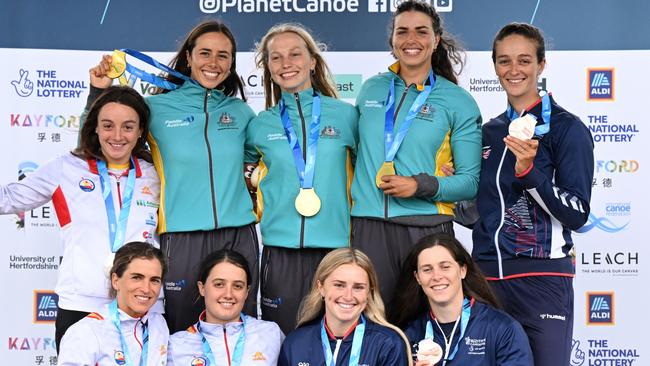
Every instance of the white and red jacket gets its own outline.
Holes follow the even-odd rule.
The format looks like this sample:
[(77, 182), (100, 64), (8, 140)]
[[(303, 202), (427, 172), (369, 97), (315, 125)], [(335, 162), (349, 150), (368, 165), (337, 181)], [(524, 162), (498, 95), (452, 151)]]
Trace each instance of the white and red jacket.
[[(52, 200), (61, 229), (64, 249), (55, 292), (59, 295), (59, 307), (68, 310), (91, 312), (98, 311), (111, 301), (108, 293), (110, 284), (106, 273), (107, 259), (111, 251), (109, 241), (108, 220), (99, 177), (95, 160), (85, 160), (68, 153), (45, 164), (22, 180), (0, 187), (0, 214), (16, 213), (34, 209)], [(143, 160), (134, 159), (136, 170), (135, 186), (126, 230), (124, 243), (135, 241), (145, 241), (159, 247), (155, 233), (158, 219), (157, 214), (160, 192), (160, 181), (153, 165)], [(115, 210), (118, 217), (121, 207), (121, 199), (126, 183), (126, 175), (119, 179), (110, 174)], [(162, 300), (158, 302), (151, 310), (162, 312)]]

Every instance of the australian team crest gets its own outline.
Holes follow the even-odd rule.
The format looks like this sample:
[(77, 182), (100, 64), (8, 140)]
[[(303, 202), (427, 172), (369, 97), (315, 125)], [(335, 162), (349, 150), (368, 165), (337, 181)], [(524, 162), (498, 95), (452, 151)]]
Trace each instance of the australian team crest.
[(230, 114), (226, 112), (223, 112), (219, 118), (219, 119), (218, 123), (220, 127), (227, 128), (234, 128), (236, 127), (236, 123), (235, 118)]
[(433, 112), (436, 110), (430, 104), (426, 103), (420, 108), (420, 109), (417, 116), (418, 118), (427, 120), (432, 121), (433, 119)]
[(337, 128), (333, 126), (325, 126), (322, 130), (320, 134), (321, 139), (322, 138), (335, 139), (339, 139), (340, 137), (340, 130)]

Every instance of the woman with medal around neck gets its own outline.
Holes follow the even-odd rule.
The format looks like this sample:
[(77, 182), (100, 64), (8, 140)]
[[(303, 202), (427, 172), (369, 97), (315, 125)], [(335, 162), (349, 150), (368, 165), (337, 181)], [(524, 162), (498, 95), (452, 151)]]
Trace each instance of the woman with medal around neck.
[(421, 239), (409, 255), (400, 276), (399, 289), (394, 306), (388, 318), (403, 329), (412, 345), (417, 361), (415, 366), (507, 366), (533, 366), (532, 356), (527, 337), (519, 323), (502, 311), (496, 309), (496, 299), (484, 277), (460, 242), (449, 234), (439, 233)]
[(571, 253), (573, 246), (571, 232), (585, 224), (589, 215), (594, 162), (592, 137), (588, 129), (579, 118), (558, 105), (550, 94), (539, 95), (536, 82), (546, 65), (544, 39), (539, 29), (529, 24), (511, 23), (502, 28), (495, 37), (492, 56), (496, 73), (507, 95), (508, 102), (507, 111), (483, 125), (483, 154), (477, 206), (480, 217), (473, 230), (473, 256), (493, 287), (505, 310), (521, 323), (529, 338), (536, 366), (569, 364), (572, 344), (573, 322), (573, 293), (572, 280), (575, 270)]
[(328, 67), (321, 53), (321, 48), (305, 28), (297, 24), (280, 24), (271, 28), (258, 44), (256, 63), (263, 71), (267, 110), (259, 114), (251, 123), (247, 133), (247, 149), (253, 162), (259, 159), (258, 174), (253, 174), (254, 183), (258, 186), (257, 203), (263, 245), (261, 289), (263, 319), (275, 321), (285, 333), (295, 328), (295, 316), (301, 300), (308, 291), (314, 271), (325, 254), (332, 249), (349, 246), (350, 226), (349, 184), (352, 178), (352, 156), (356, 147), (357, 133), (357, 113), (354, 106), (336, 99), (336, 90)]
[[(253, 293), (257, 288), (259, 247), (255, 227), (255, 216), (243, 176), (245, 134), (249, 122), (255, 113), (246, 105), (242, 83), (236, 71), (236, 43), (233, 35), (223, 23), (216, 21), (205, 21), (194, 27), (185, 38), (169, 66), (172, 70), (164, 81), (182, 85), (174, 90), (161, 92), (146, 99), (151, 109), (151, 132), (148, 137), (157, 170), (161, 176), (163, 191), (161, 195), (159, 232), (161, 236), (161, 247), (169, 261), (169, 272), (165, 290), (165, 315), (172, 332), (183, 330), (194, 323), (203, 309), (196, 287), (184, 285), (196, 282), (194, 269), (207, 254), (226, 247), (242, 253), (251, 265)], [(91, 87), (90, 100), (94, 91), (111, 84), (114, 57), (104, 56), (100, 64), (90, 70)], [(246, 306), (248, 314), (256, 314), (255, 296), (250, 296)]]
[(303, 301), (298, 316), (298, 328), (287, 336), (282, 346), (278, 362), (279, 366), (311, 365), (344, 366), (374, 365), (379, 366), (403, 366), (412, 364), (407, 339), (400, 330), (386, 321), (384, 317), (384, 306), (378, 291), (376, 273), (368, 257), (359, 250), (348, 248), (339, 248), (327, 254), (317, 268), (310, 291)]
[[(147, 149), (145, 137), (148, 131), (149, 108), (138, 93), (127, 87), (111, 87), (98, 97), (87, 112), (86, 121), (80, 132), (79, 147), (45, 164), (19, 181), (0, 187), (0, 214), (17, 213), (28, 211), (52, 201), (61, 230), (63, 252), (55, 290), (59, 297), (56, 322), (55, 341), (58, 349), (62, 336), (70, 326), (90, 313), (99, 310), (111, 300), (107, 295), (108, 282), (106, 271), (111, 267), (114, 254), (125, 242), (142, 239), (144, 233), (148, 233), (147, 240), (158, 246), (157, 239), (153, 234), (157, 224), (157, 210), (159, 199), (160, 182)], [(162, 312), (162, 301), (158, 301), (156, 310)], [(147, 201), (148, 205), (136, 205), (136, 201)], [(141, 193), (146, 189), (148, 194)]]
[(242, 311), (246, 298), (256, 294), (250, 292), (251, 275), (247, 261), (241, 254), (231, 250), (224, 249), (211, 254), (204, 259), (199, 270), (198, 289), (205, 302), (205, 312), (199, 317), (199, 321), (185, 331), (176, 332), (170, 338), (167, 366), (180, 365), (215, 365), (242, 366), (249, 365), (276, 366), (281, 343), (284, 337), (277, 324), (265, 321), (246, 315)]
[[(442, 21), (432, 6), (425, 2), (411, 0), (400, 3), (392, 19), (389, 43), (396, 62), (389, 67), (389, 71), (372, 77), (364, 83), (357, 99), (359, 114), (359, 145), (352, 191), (352, 246), (366, 252), (378, 269), (382, 297), (387, 304), (392, 298), (401, 266), (411, 248), (420, 237), (437, 232), (453, 233), (453, 201), (473, 198), (477, 190), (480, 165), (481, 118), (478, 107), (472, 97), (458, 85), (454, 65), (462, 65), (462, 55), (455, 41), (443, 31)], [(457, 173), (450, 177), (444, 176), (441, 167), (452, 163)]]
[(166, 365), (169, 333), (165, 320), (159, 312), (151, 311), (160, 294), (164, 276), (166, 271), (166, 264), (161, 250), (145, 242), (131, 242), (121, 247), (117, 252), (109, 275), (111, 280), (110, 295), (115, 299), (98, 311), (90, 314), (70, 327), (62, 339), (58, 362), (59, 366), (85, 366), (89, 365), (104, 366), (120, 365), (131, 366), (162, 366)]

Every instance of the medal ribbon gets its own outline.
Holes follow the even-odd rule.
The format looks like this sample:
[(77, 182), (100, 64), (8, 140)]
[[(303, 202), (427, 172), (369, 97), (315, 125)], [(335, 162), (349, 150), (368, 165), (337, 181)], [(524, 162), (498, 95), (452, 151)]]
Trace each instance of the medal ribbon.
[[(125, 339), (122, 333), (121, 323), (119, 318), (119, 314), (117, 300), (118, 299), (114, 299), (109, 306), (109, 312), (110, 318), (114, 325), (120, 337), (121, 348), (124, 355), (125, 361), (125, 365), (129, 366), (133, 365), (132, 360), (130, 356), (130, 352)], [(149, 342), (148, 326), (143, 323), (142, 344), (142, 350), (139, 363), (139, 366), (146, 366), (147, 362), (148, 352), (148, 340)]]
[[(360, 321), (355, 328), (351, 350), (351, 353), (348, 365), (351, 366), (358, 366), (359, 362), (366, 322), (364, 316), (360, 314)], [(321, 339), (326, 366), (333, 366), (336, 364), (336, 360), (334, 360), (327, 333), (325, 326), (325, 317), (323, 317), (321, 328)]]
[[(315, 92), (313, 97), (312, 114), (308, 134), (308, 142), (306, 148), (306, 162), (303, 158), (302, 151), (296, 134), (290, 120), (286, 105), (283, 99), (280, 99), (279, 106), (283, 127), (288, 140), (289, 145), (292, 150), (296, 168), (300, 182), (301, 188), (308, 189), (313, 187), (314, 169), (317, 150), (320, 126), (321, 104), (320, 96)], [(302, 132), (307, 134), (307, 131)]]
[[(448, 342), (444, 334), (441, 330), (445, 343), (445, 356), (443, 362), (443, 366), (449, 361), (453, 360), (454, 357), (457, 352), (462, 339), (466, 330), (471, 313), (471, 309), (473, 302), (464, 297), (461, 314), (456, 321)], [(435, 339), (431, 320), (427, 320), (425, 338), (426, 339)], [(455, 346), (453, 352), (449, 354), (455, 331), (459, 321), (460, 323), (460, 334)]]
[(119, 221), (116, 221), (116, 216), (112, 193), (111, 184), (106, 164), (103, 160), (96, 159), (97, 167), (99, 173), (102, 192), (106, 210), (108, 222), (109, 236), (109, 245), (112, 253), (114, 253), (123, 245), (125, 238), (126, 227), (130, 211), (134, 190), (136, 175), (135, 163), (132, 156), (126, 185), (123, 196), (122, 205), (119, 216)]
[(436, 79), (434, 72), (431, 70), (428, 77), (430, 85), (426, 85), (423, 91), (421, 91), (409, 109), (408, 113), (396, 135), (394, 132), (395, 104), (395, 79), (393, 78), (391, 82), (386, 106), (384, 138), (385, 142), (385, 162), (392, 162), (407, 133), (411, 126), (413, 121), (419, 112), (435, 85)]
[[(242, 320), (242, 331), (237, 341), (231, 360), (229, 360), (229, 365), (234, 366), (239, 366), (242, 360), (245, 341), (245, 335), (246, 319), (243, 313), (239, 316)], [(218, 365), (214, 359), (214, 355), (207, 339), (201, 330), (200, 321), (196, 328), (201, 337), (203, 352), (205, 356), (209, 361), (209, 366), (213, 366)]]
[[(541, 99), (542, 101), (542, 109), (541, 113), (544, 124), (535, 126), (534, 136), (540, 137), (544, 135), (549, 132), (550, 128), (550, 124), (551, 108), (550, 98), (548, 93), (544, 93)], [(508, 117), (511, 121), (519, 117), (520, 116), (514, 109), (510, 104), (508, 104), (506, 113)], [(525, 111), (522, 111), (522, 115), (523, 115)]]
[[(171, 90), (177, 89), (180, 86), (152, 73), (148, 73), (134, 66), (127, 62), (126, 65), (126, 70), (131, 75), (129, 78), (128, 84), (132, 86), (137, 78), (150, 83), (164, 89)], [(169, 74), (185, 81), (196, 83), (193, 79), (159, 62), (146, 54), (130, 49), (121, 49), (121, 51), (143, 62)], [(123, 79), (119, 80), (124, 84)]]

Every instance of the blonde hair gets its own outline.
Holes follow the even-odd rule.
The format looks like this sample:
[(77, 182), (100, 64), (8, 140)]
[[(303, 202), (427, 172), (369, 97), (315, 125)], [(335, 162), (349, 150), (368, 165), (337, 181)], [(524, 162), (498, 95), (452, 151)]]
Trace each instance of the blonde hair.
[(369, 281), (369, 294), (365, 308), (363, 311), (364, 316), (373, 322), (391, 329), (398, 333), (405, 343), (407, 352), (408, 364), (412, 366), (412, 361), (411, 348), (408, 340), (403, 332), (397, 327), (389, 323), (385, 318), (385, 308), (379, 292), (378, 281), (377, 276), (371, 261), (364, 253), (359, 250), (350, 248), (339, 248), (328, 253), (320, 263), (314, 275), (310, 292), (306, 295), (301, 304), (298, 315), (297, 326), (303, 325), (319, 317), (324, 311), (324, 302), (318, 288), (318, 283), (323, 284), (328, 277), (339, 267), (346, 264), (353, 264), (359, 266), (367, 273)]
[(299, 23), (282, 23), (271, 27), (266, 34), (256, 46), (255, 58), (256, 66), (263, 71), (263, 81), (265, 93), (265, 102), (266, 108), (270, 108), (278, 103), (281, 97), (281, 88), (272, 80), (270, 70), (268, 66), (269, 57), (268, 44), (274, 37), (284, 33), (293, 33), (300, 37), (305, 43), (307, 49), (311, 57), (315, 59), (315, 68), (311, 75), (311, 82), (313, 89), (326, 96), (337, 98), (336, 88), (333, 81), (331, 72), (324, 59), (321, 53), (327, 50), (325, 44), (316, 42), (307, 29)]

